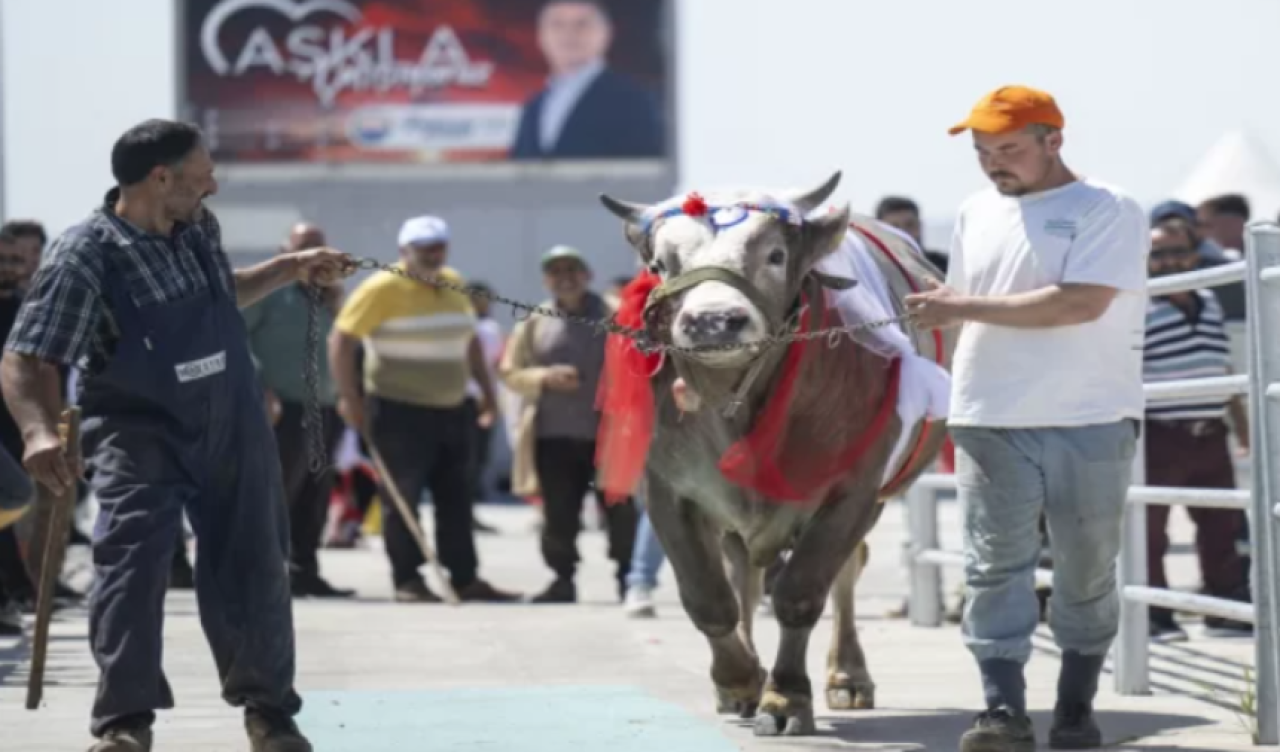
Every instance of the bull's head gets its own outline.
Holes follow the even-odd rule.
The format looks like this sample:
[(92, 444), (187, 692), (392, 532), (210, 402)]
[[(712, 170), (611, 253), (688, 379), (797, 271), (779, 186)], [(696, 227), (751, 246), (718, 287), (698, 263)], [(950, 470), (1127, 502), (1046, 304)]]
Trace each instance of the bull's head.
[(830, 197), (841, 179), (838, 171), (818, 188), (779, 197), (748, 191), (712, 194), (702, 198), (677, 197), (652, 207), (624, 202), (603, 194), (600, 201), (624, 222), (625, 236), (649, 269), (660, 276), (664, 283), (655, 293), (668, 315), (660, 318), (670, 328), (663, 338), (680, 347), (738, 345), (742, 347), (698, 352), (697, 360), (712, 368), (740, 368), (754, 357), (750, 346), (778, 333), (792, 312), (803, 282), (820, 258), (837, 248), (848, 229), (849, 207), (810, 218), (806, 216)]

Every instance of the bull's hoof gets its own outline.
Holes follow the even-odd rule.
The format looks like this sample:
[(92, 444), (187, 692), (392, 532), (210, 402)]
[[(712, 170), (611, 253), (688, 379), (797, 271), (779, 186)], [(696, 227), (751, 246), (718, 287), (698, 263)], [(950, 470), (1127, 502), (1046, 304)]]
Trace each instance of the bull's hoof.
[(852, 688), (840, 687), (826, 689), (827, 706), (833, 711), (846, 710), (870, 710), (875, 708), (874, 686), (868, 685), (862, 685)]
[(756, 714), (763, 688), (768, 676), (767, 672), (761, 667), (756, 682), (742, 687), (728, 687), (716, 686), (716, 710), (718, 714), (727, 715), (735, 715), (740, 718), (747, 719), (752, 718)]
[(759, 712), (754, 719), (753, 732), (755, 736), (808, 736), (816, 734), (816, 726), (811, 699), (806, 696), (786, 696), (771, 690), (764, 693), (759, 706)]

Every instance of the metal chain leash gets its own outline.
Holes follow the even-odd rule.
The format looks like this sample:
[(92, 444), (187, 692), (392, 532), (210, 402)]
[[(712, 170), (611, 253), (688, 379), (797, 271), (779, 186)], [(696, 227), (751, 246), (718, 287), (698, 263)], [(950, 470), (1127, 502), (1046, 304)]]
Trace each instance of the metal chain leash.
[(303, 374), (308, 397), (304, 406), (303, 428), (307, 439), (309, 458), (309, 467), (313, 475), (321, 475), (327, 468), (327, 449), (324, 442), (323, 415), (320, 406), (320, 336), (319, 315), (323, 302), (323, 291), (316, 286), (303, 284), (302, 287), (308, 299), (308, 315), (306, 333), (307, 356), (303, 365)]
[[(635, 341), (638, 349), (647, 354), (669, 354), (691, 356), (708, 352), (721, 352), (746, 349), (761, 350), (796, 341), (807, 341), (826, 336), (831, 347), (836, 346), (842, 337), (858, 331), (872, 330), (905, 322), (911, 317), (906, 314), (869, 322), (861, 322), (803, 332), (794, 330), (748, 343), (733, 343), (693, 346), (682, 346), (657, 342), (649, 331), (621, 326), (612, 318), (593, 318), (571, 314), (542, 306), (529, 304), (488, 291), (453, 282), (436, 276), (426, 277), (374, 259), (361, 257), (356, 259), (356, 268), (360, 270), (383, 271), (433, 287), (455, 291), (473, 298), (484, 298), (493, 303), (509, 306), (517, 320), (524, 320), (536, 314), (591, 328), (602, 334), (616, 334)], [(312, 471), (318, 473), (326, 463), (319, 404), (319, 342), (318, 313), (321, 303), (320, 290), (307, 286), (310, 301), (307, 332), (308, 354), (304, 372), (308, 390), (308, 402), (305, 418), (311, 455), (310, 462)]]

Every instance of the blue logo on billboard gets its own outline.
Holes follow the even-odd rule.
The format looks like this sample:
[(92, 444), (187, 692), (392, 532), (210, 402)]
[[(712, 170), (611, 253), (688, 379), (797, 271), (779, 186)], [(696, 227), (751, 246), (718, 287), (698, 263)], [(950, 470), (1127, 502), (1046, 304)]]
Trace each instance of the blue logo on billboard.
[(368, 144), (376, 144), (386, 139), (391, 132), (393, 127), (392, 119), (384, 115), (365, 113), (354, 115), (351, 130), (353, 136), (358, 142)]

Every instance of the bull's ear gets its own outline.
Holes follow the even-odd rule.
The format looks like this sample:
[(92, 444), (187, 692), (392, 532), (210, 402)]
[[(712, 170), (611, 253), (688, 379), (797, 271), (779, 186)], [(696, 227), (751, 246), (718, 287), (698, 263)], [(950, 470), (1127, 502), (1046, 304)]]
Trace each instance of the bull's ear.
[(838, 248), (848, 231), (851, 215), (850, 206), (846, 203), (840, 208), (805, 221), (802, 244), (801, 269), (806, 272), (824, 257)]
[(623, 220), (624, 236), (627, 242), (637, 253), (646, 265), (651, 261), (651, 250), (644, 230), (642, 226), (642, 219), (648, 207), (642, 204), (623, 201), (612, 197), (606, 194), (600, 194), (599, 198), (602, 204), (613, 214)]

